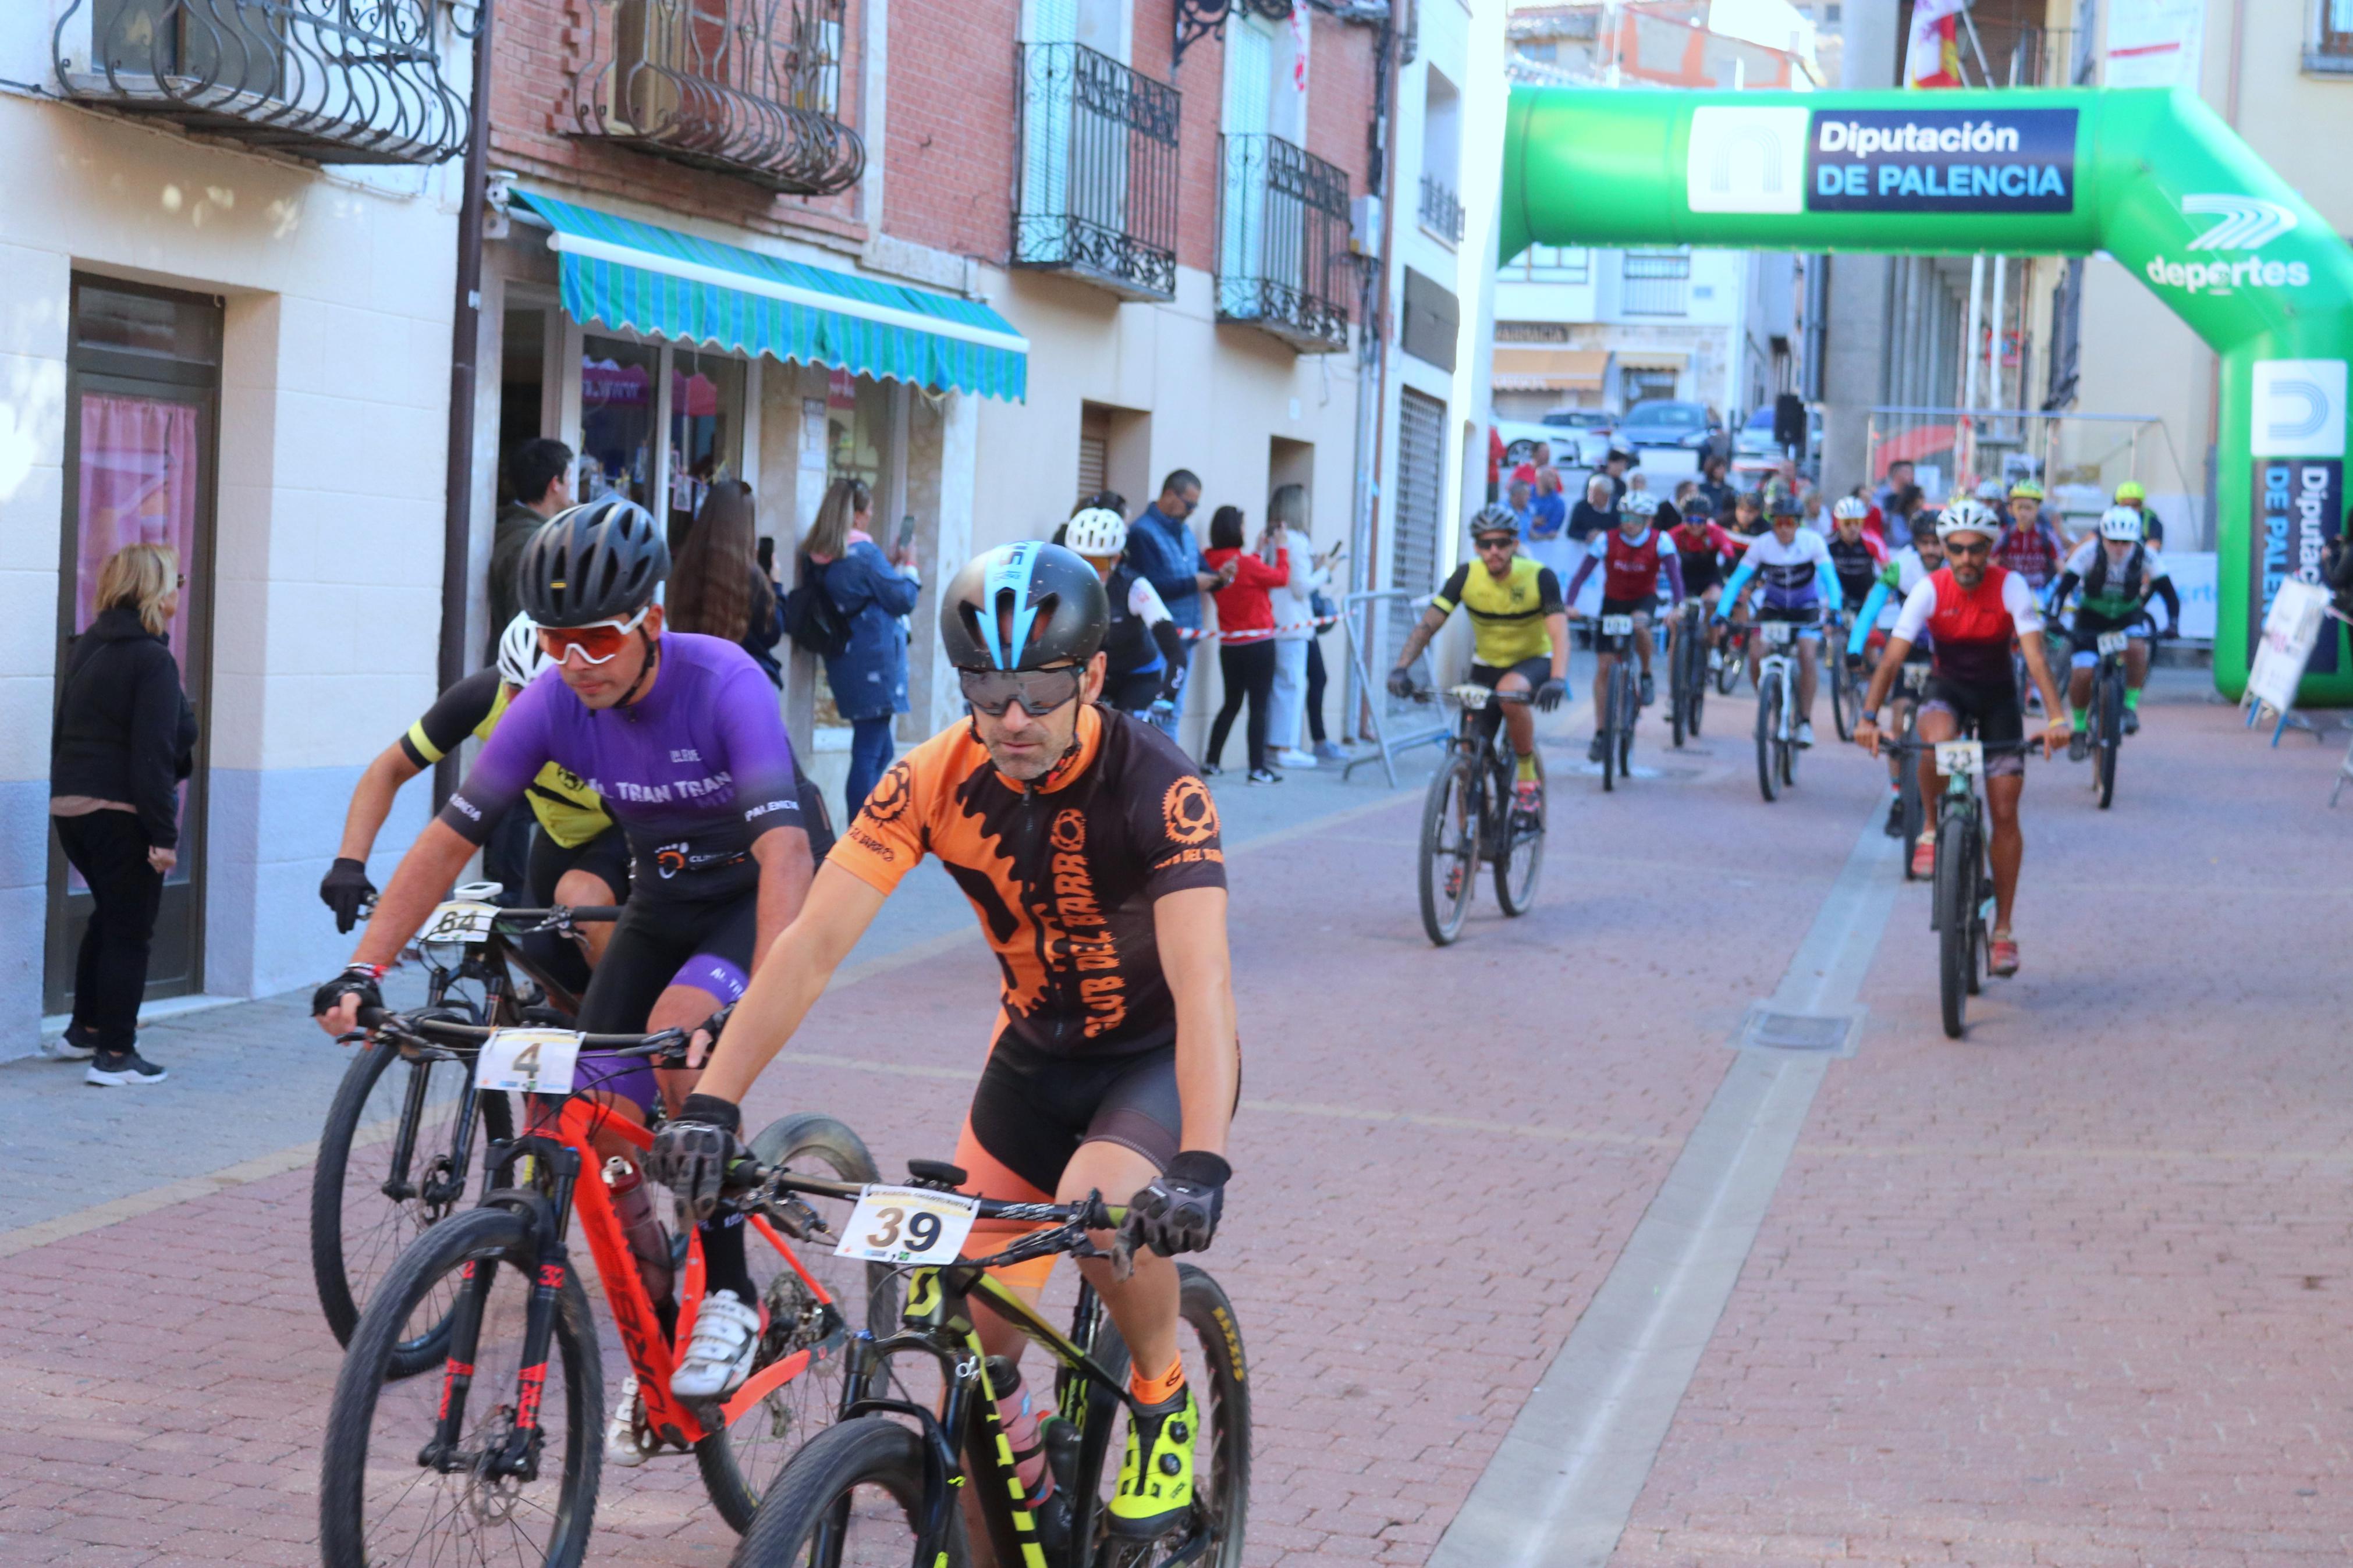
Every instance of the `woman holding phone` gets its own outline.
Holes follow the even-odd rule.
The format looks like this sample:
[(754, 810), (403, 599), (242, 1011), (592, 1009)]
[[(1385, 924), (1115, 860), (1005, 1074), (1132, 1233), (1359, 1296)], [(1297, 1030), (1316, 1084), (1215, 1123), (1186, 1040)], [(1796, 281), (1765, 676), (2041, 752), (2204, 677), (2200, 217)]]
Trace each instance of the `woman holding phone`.
[(909, 711), (906, 615), (916, 605), (920, 584), (911, 530), (902, 524), (894, 563), (869, 533), (872, 503), (870, 487), (854, 478), (842, 478), (831, 484), (804, 544), (804, 552), (822, 573), (822, 586), (849, 625), (849, 642), (841, 653), (826, 658), (828, 679), (837, 710), (852, 727), (851, 760), (845, 788), (846, 821), (853, 819), (893, 759), (895, 714)]

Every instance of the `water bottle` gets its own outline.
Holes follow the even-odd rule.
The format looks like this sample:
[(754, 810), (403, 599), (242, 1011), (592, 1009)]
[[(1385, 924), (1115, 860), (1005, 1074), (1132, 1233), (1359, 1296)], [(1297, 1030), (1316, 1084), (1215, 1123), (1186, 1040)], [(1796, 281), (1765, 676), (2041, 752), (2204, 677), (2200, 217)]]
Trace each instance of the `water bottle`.
[(673, 1280), (670, 1243), (656, 1216), (652, 1199), (640, 1171), (618, 1156), (607, 1160), (603, 1173), (617, 1215), (650, 1299), (658, 1305), (670, 1296)]

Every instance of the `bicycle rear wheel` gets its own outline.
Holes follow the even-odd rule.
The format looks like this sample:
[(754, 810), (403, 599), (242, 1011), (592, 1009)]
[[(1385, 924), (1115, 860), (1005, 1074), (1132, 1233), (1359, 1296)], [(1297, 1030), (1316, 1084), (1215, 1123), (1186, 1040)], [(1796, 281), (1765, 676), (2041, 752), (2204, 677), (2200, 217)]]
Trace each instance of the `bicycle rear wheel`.
[[(800, 1568), (804, 1564), (891, 1564), (894, 1568), (912, 1560), (924, 1502), (923, 1439), (913, 1430), (880, 1415), (866, 1415), (828, 1426), (791, 1456), (773, 1482), (731, 1561), (731, 1568)], [(966, 1568), (970, 1558), (961, 1507), (950, 1502), (946, 1542), (933, 1568)]]
[(1418, 869), (1419, 905), (1426, 933), (1434, 945), (1449, 945), (1459, 936), (1473, 897), (1481, 828), (1476, 760), (1451, 752), (1430, 781), (1425, 801)]
[[(1524, 915), (1532, 906), (1541, 870), (1549, 795), (1546, 793), (1536, 812), (1531, 814), (1519, 809), (1507, 792), (1498, 797), (1504, 803), (1502, 852), (1494, 858), (1493, 874), (1496, 897), (1506, 916)], [(1546, 782), (1540, 751), (1535, 756), (1538, 784)]]
[(1856, 672), (1848, 666), (1842, 654), (1829, 645), (1831, 639), (1826, 638), (1823, 658), (1831, 662), (1831, 686), (1835, 731), (1841, 743), (1852, 742), (1856, 721), (1860, 714), (1862, 693)]
[[(576, 1568), (590, 1534), (601, 1467), (602, 1373), (594, 1325), (577, 1269), (565, 1269), (546, 1362), (537, 1369), (523, 1366), (524, 1325), (536, 1272), (530, 1222), (512, 1209), (483, 1207), (450, 1216), (417, 1239), (384, 1279), (356, 1327), (332, 1395), (322, 1462), (319, 1542), (325, 1568), (370, 1568), (503, 1561)], [(444, 1375), (396, 1379), (395, 1352), (444, 1315), (461, 1292), (478, 1313), (470, 1331), (453, 1324)], [(502, 1474), (497, 1463), (528, 1402), (535, 1400), (539, 1426), (527, 1474)], [(454, 1453), (428, 1463), (441, 1405), (461, 1377), (465, 1416)]]
[(1939, 832), (1936, 850), (1934, 892), (1935, 921), (1939, 941), (1939, 981), (1942, 1026), (1947, 1037), (1957, 1039), (1963, 1037), (1973, 956), (1976, 911), (1970, 905), (1972, 879), (1964, 857), (1972, 848), (1966, 822), (1955, 817)]
[(1759, 679), (1755, 731), (1756, 757), (1758, 781), (1763, 798), (1769, 804), (1777, 799), (1779, 786), (1778, 763), (1775, 732), (1781, 699), (1781, 675), (1777, 671), (1767, 671)]
[[(796, 1450), (830, 1423), (840, 1406), (849, 1340), (862, 1331), (887, 1335), (898, 1326), (899, 1278), (889, 1267), (839, 1258), (821, 1241), (795, 1247), (797, 1270), (774, 1247), (747, 1237), (746, 1251), (766, 1322), (746, 1388), (765, 1382), (764, 1373), (807, 1352), (805, 1368), (764, 1391), (695, 1444), (694, 1451), (706, 1489), (722, 1518), (739, 1533), (748, 1527), (764, 1492)], [(804, 1112), (780, 1119), (753, 1139), (749, 1147), (762, 1164), (789, 1167), (799, 1173), (867, 1184), (881, 1181), (878, 1166), (857, 1133), (832, 1116)], [(803, 1196), (839, 1234), (850, 1206), (839, 1200)], [(799, 1270), (806, 1270), (832, 1300), (821, 1302)]]
[[(311, 1187), (310, 1237), (315, 1287), (330, 1330), (346, 1346), (370, 1297), (411, 1243), (465, 1200), (470, 1167), (487, 1142), (512, 1136), (510, 1103), (502, 1093), (470, 1096), (470, 1062), (406, 1060), (394, 1043), (372, 1039), (352, 1058), (323, 1125)], [(427, 1325), (414, 1341), (395, 1348), (394, 1374), (406, 1376), (441, 1360), (446, 1331), (438, 1321)], [(464, 1168), (455, 1162), (460, 1114), (471, 1106), (479, 1123)], [(405, 1135), (408, 1147), (402, 1169), (393, 1168)]]
[(2109, 809), (2114, 796), (2125, 707), (2125, 682), (2121, 671), (2111, 671), (2102, 682), (2097, 720), (2096, 791), (2099, 809)]

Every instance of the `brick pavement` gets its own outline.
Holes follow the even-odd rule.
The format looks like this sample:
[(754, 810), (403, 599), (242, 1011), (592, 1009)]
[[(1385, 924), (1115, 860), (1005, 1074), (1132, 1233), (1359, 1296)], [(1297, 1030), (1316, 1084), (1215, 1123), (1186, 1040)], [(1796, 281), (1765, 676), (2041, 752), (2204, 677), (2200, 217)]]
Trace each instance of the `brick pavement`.
[[(1620, 1552), (1625, 1562), (1821, 1561), (1852, 1551), (1891, 1561), (2168, 1561), (2335, 1537), (2314, 1523), (2343, 1451), (2327, 1417), (2326, 1305), (2353, 1271), (2322, 1187), (2353, 1158), (2326, 1119), (2346, 1071), (2319, 1059), (2327, 972), (2311, 967), (2294, 1003), (2272, 1000), (2313, 949), (2312, 869), (2342, 868), (2331, 837), (2303, 864), (2242, 869), (2332, 830), (2313, 812), (2334, 759), (2261, 759), (2223, 713), (2182, 707), (2154, 716), (2114, 815), (2031, 816), (2030, 900), (2073, 877), (2078, 894), (2024, 906), (2029, 977), (1988, 996), (1967, 1047), (1936, 1040), (1926, 945), (1910, 903), (1881, 952), (1862, 1056), (1834, 1067), (1801, 1151)], [(1758, 803), (1736, 730), (1681, 777), (1602, 797), (1590, 781), (1560, 781), (1554, 855), (1536, 911), (1505, 923), (1487, 899), (1458, 947), (1429, 950), (1411, 906), (1412, 797), (1237, 856), (1233, 931), (1247, 1064), (1229, 1224), (1209, 1262), (1235, 1297), (1252, 1354), (1259, 1438), (1250, 1536), (1253, 1563), (1421, 1563), (1631, 1229), (1728, 1060), (1721, 1044), (1749, 1000), (1769, 992), (1878, 795), (1862, 758), (1819, 752), (1781, 805)], [(309, 1563), (319, 1429), (339, 1356), (310, 1295), (298, 1170), (18, 1254), (0, 1283), (0, 1563)], [(751, 1110), (822, 1106), (852, 1121), (888, 1168), (949, 1144), (989, 1018), (994, 965), (967, 944), (829, 997)], [(592, 1562), (721, 1563), (731, 1547), (683, 1462), (607, 1478)], [(2126, 963), (2088, 918), (2104, 900), (2134, 914)], [(2187, 1037), (2221, 1003), (2232, 1007), (2227, 1044)], [(2279, 810), (2250, 828), (2223, 805), (2253, 795)], [(2183, 845), (2214, 858), (2181, 899)], [(1710, 710), (1724, 731), (1746, 698)]]

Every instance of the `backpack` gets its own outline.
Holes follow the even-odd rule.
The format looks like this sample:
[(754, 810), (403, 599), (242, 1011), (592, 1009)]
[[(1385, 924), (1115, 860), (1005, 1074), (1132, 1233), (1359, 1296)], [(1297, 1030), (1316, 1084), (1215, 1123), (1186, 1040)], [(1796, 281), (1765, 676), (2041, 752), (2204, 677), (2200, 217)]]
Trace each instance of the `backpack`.
[(847, 650), (851, 634), (849, 619), (824, 586), (826, 569), (804, 555), (801, 559), (800, 581), (785, 596), (782, 612), (784, 632), (795, 644), (823, 658), (836, 658)]

